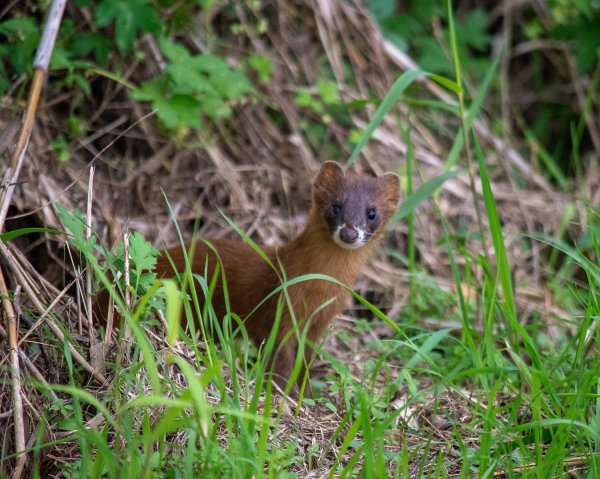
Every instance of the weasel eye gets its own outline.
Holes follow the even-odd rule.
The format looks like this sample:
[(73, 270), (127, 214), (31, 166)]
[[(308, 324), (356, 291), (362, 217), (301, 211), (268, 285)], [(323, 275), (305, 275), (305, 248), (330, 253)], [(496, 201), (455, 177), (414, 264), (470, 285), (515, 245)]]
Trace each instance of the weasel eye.
[(377, 212), (375, 208), (370, 208), (367, 212), (367, 217), (369, 220), (373, 220), (376, 218), (377, 214)]
[(337, 216), (339, 215), (341, 211), (341, 207), (339, 205), (335, 204), (334, 204), (330, 207), (330, 211), (333, 216)]

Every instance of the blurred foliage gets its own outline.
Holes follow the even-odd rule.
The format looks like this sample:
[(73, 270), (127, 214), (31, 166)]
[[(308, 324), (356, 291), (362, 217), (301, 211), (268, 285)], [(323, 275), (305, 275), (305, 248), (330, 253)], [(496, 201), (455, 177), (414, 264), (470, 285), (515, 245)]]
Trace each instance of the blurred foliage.
[[(439, 74), (452, 75), (454, 72), (449, 53), (446, 2), (441, 0), (407, 0), (400, 8), (395, 0), (370, 0), (367, 7), (380, 24), (385, 36), (402, 50), (413, 54), (419, 65), (426, 70)], [(577, 60), (579, 73), (589, 73), (597, 65), (600, 51), (600, 0), (554, 0), (547, 3), (552, 22), (545, 22), (538, 16), (530, 16), (521, 27), (529, 39), (551, 38), (563, 41), (569, 44)], [(461, 58), (465, 63), (468, 72), (474, 75), (483, 75), (492, 62), (491, 55), (493, 32), (488, 24), (488, 12), (480, 8), (472, 8), (461, 18), (456, 20), (456, 27)], [(445, 43), (440, 44), (438, 36), (440, 32)], [(481, 3), (483, 7), (494, 7), (497, 5)]]
[[(501, 47), (511, 49), (508, 77), (503, 80), (510, 83), (512, 128), (531, 150), (524, 153), (537, 156), (536, 160), (553, 180), (576, 173), (577, 163), (593, 146), (584, 122), (585, 115), (593, 111), (593, 99), (598, 97), (598, 78), (600, 70), (600, 0), (551, 0), (536, 7), (532, 4), (511, 7), (511, 45), (506, 45), (503, 31), (504, 11), (497, 3), (473, 2), (467, 7), (455, 1), (457, 40), (462, 72), (467, 86), (480, 84)], [(422, 69), (442, 75), (454, 76), (449, 36), (447, 2), (443, 0), (408, 0), (402, 3), (391, 0), (368, 0), (367, 6), (380, 25), (386, 38), (413, 58)], [(498, 112), (500, 103), (500, 82), (496, 81), (486, 101), (489, 111)], [(551, 42), (562, 42), (577, 66), (575, 74), (587, 78), (574, 78), (568, 67), (569, 58)], [(588, 86), (586, 105), (582, 106), (573, 86), (574, 80)], [(514, 53), (521, 45), (524, 53)], [(498, 130), (508, 125), (497, 124)]]
[[(273, 60), (263, 55), (225, 51), (219, 37), (224, 34), (248, 38), (266, 33), (270, 22), (263, 11), (268, 4), (260, 0), (229, 2), (218, 0), (75, 0), (66, 11), (50, 66), (48, 93), (55, 96), (68, 91), (70, 95), (68, 124), (52, 148), (63, 161), (68, 161), (68, 142), (85, 134), (92, 107), (88, 100), (99, 93), (93, 84), (103, 77), (126, 85), (132, 94), (127, 98), (150, 102), (163, 129), (173, 137), (183, 138), (191, 131), (197, 131), (207, 122), (218, 122), (230, 118), (233, 106), (255, 96), (255, 84), (271, 82)], [(504, 6), (487, 2), (455, 2), (457, 47), (467, 94), (472, 94), (490, 69), (501, 48), (510, 49), (509, 71), (503, 80), (510, 83), (510, 125), (500, 124), (501, 83), (495, 80), (484, 105), (496, 120), (496, 131), (507, 129), (513, 133), (522, 146), (559, 186), (564, 187), (567, 177), (576, 173), (578, 161), (593, 149), (584, 117), (598, 114), (597, 92), (600, 75), (600, 0), (550, 0), (537, 4), (511, 5), (511, 45), (504, 45)], [(379, 23), (386, 38), (413, 58), (422, 69), (453, 79), (454, 73), (449, 37), (447, 1), (443, 0), (366, 0), (366, 6)], [(0, 93), (22, 98), (27, 94), (22, 80), (32, 73), (32, 61), (40, 36), (43, 15), (50, 3), (31, 0), (14, 4), (0, 21)], [(334, 121), (346, 124), (348, 106), (340, 103), (336, 81), (326, 75), (313, 86), (297, 89), (296, 104), (304, 108), (308, 116), (303, 127), (317, 149), (324, 145), (331, 158), (343, 154), (336, 148), (328, 149), (328, 124)], [(139, 68), (131, 72), (132, 63), (142, 65), (152, 50), (141, 39), (145, 36), (156, 43), (163, 62), (161, 71)], [(587, 89), (584, 107), (573, 85), (574, 80)], [(204, 48), (201, 54), (190, 49), (198, 35)], [(242, 25), (237, 17), (240, 10), (246, 12), (247, 21)], [(569, 56), (553, 45), (565, 45)], [(571, 58), (576, 66), (574, 74), (568, 67)]]
[[(73, 94), (72, 115), (69, 119), (69, 135), (80, 135), (85, 132), (80, 119), (85, 117), (82, 98), (89, 98), (94, 93), (89, 78), (97, 78), (98, 74), (126, 85), (133, 91), (132, 98), (151, 102), (160, 122), (166, 130), (178, 132), (178, 137), (185, 135), (189, 129), (200, 129), (204, 117), (215, 121), (231, 117), (233, 103), (255, 93), (246, 71), (254, 71), (262, 84), (270, 81), (272, 66), (269, 58), (257, 55), (239, 59), (239, 66), (231, 67), (220, 55), (226, 52), (202, 55), (194, 55), (174, 38), (184, 35), (192, 26), (192, 21), (205, 9), (213, 8), (216, 2), (205, 0), (162, 1), (142, 0), (78, 0), (65, 13), (50, 65), (50, 92), (67, 89)], [(13, 16), (0, 22), (0, 95), (4, 95), (24, 75), (31, 75), (33, 59), (43, 25), (43, 14), (38, 5), (24, 4), (13, 7), (9, 13)], [(123, 72), (134, 62), (142, 62), (148, 50), (140, 47), (139, 40), (144, 35), (148, 35), (159, 43), (165, 64), (163, 71), (144, 81), (137, 87), (123, 77)], [(65, 150), (66, 140), (59, 137), (53, 148), (63, 162), (68, 160)]]
[[(10, 86), (11, 82), (10, 78), (16, 75), (20, 75), (27, 72), (31, 72), (33, 58), (40, 36), (38, 25), (36, 19), (29, 17), (16, 17), (4, 21), (0, 23), (0, 94), (5, 93)], [(12, 76), (11, 71), (15, 73)]]
[[(386, 38), (402, 50), (411, 53), (421, 68), (433, 73), (453, 77), (454, 72), (449, 45), (449, 33), (447, 25), (447, 8), (445, 2), (438, 0), (411, 1), (403, 2), (403, 8), (399, 8), (394, 0), (371, 0), (368, 5), (371, 12), (378, 21)], [(468, 74), (475, 79), (481, 80), (491, 65), (492, 59), (489, 54), (492, 37), (487, 31), (486, 22), (486, 12), (477, 8), (470, 11), (466, 18), (456, 20), (456, 29), (460, 57), (465, 60), (463, 67)], [(441, 43), (435, 34), (441, 34), (445, 42)]]

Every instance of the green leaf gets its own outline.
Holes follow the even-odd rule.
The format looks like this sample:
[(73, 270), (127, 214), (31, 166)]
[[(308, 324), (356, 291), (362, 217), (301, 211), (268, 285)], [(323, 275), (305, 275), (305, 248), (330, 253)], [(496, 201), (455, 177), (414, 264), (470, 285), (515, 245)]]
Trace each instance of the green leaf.
[(144, 83), (141, 87), (131, 93), (133, 99), (145, 101), (153, 101), (167, 95), (168, 91), (169, 77), (165, 74), (161, 74), (153, 79)]
[[(40, 36), (39, 29), (36, 21), (30, 17), (25, 17), (21, 18), (13, 18), (0, 23), (0, 34), (4, 35), (7, 39), (10, 47), (6, 49), (12, 65), (16, 72), (21, 74), (32, 70), (33, 56), (39, 42)], [(1, 43), (6, 42), (3, 39)]]
[(168, 344), (173, 345), (177, 340), (181, 315), (181, 309), (182, 305), (180, 293), (177, 284), (174, 280), (165, 280), (164, 282), (166, 302), (167, 334)]
[(53, 71), (56, 70), (62, 70), (70, 68), (72, 64), (69, 54), (66, 50), (57, 46), (53, 50), (49, 66), (49, 70)]
[(129, 53), (133, 46), (139, 30), (155, 34), (159, 34), (161, 27), (161, 23), (157, 12), (148, 0), (102, 0), (96, 9), (96, 21), (98, 26), (103, 27), (107, 26), (113, 21), (115, 25), (115, 40), (118, 48), (121, 54)]
[(600, 29), (597, 22), (581, 19), (577, 22), (558, 26), (552, 32), (552, 37), (561, 40), (571, 43), (573, 53), (576, 59), (578, 73), (582, 74), (589, 73), (598, 62), (598, 52), (600, 48)]
[(390, 222), (393, 224), (401, 220), (410, 214), (423, 202), (432, 196), (438, 188), (442, 186), (445, 181), (456, 176), (464, 171), (459, 169), (444, 173), (440, 175), (430, 179), (424, 183), (415, 191), (403, 201), (400, 207)]
[(158, 116), (167, 128), (176, 129), (186, 125), (198, 129), (201, 125), (201, 107), (200, 102), (190, 95), (175, 95), (170, 98), (158, 98), (153, 101), (153, 106), (157, 111)]
[(139, 270), (153, 270), (156, 265), (156, 256), (158, 255), (158, 251), (151, 243), (146, 240), (142, 234), (136, 231), (131, 234), (129, 242), (129, 253), (132, 261)]
[(226, 62), (220, 57), (213, 55), (207, 54), (203, 55), (194, 56), (192, 66), (200, 72), (210, 74), (215, 74), (220, 72), (229, 68)]
[(417, 52), (417, 56), (419, 64), (423, 69), (442, 75), (450, 76), (454, 76), (454, 69), (450, 60), (436, 39), (429, 35), (425, 36), (417, 37), (413, 40), (414, 47)]
[(157, 115), (167, 129), (178, 129), (185, 127), (200, 128), (202, 115), (215, 119), (228, 118), (231, 114), (231, 100), (237, 100), (254, 91), (251, 83), (243, 72), (230, 68), (222, 58), (212, 55), (191, 55), (184, 46), (171, 42), (164, 37), (159, 40), (161, 50), (170, 61), (164, 73), (145, 83), (133, 93), (133, 98), (152, 102), (154, 108), (158, 111)]
[[(137, 270), (135, 270), (134, 275), (132, 279), (132, 284), (137, 292), (140, 294), (145, 294), (151, 287), (155, 283), (157, 278), (156, 273), (151, 272), (147, 272), (141, 273)], [(156, 293), (158, 297), (162, 297), (162, 293), (159, 289), (160, 294)], [(156, 304), (152, 303), (152, 299), (150, 299), (148, 304)]]
[(230, 107), (220, 99), (216, 97), (205, 97), (202, 104), (202, 109), (209, 118), (216, 119), (222, 119), (230, 117), (232, 111)]
[(86, 239), (85, 237), (86, 221), (77, 208), (71, 213), (60, 203), (56, 203), (55, 206), (58, 216), (65, 227), (72, 235), (69, 239), (71, 244), (79, 251), (87, 257), (92, 257), (96, 246), (96, 237), (93, 235)]
[(219, 93), (211, 81), (207, 77), (190, 67), (191, 63), (175, 62), (167, 67), (166, 72), (170, 77), (169, 90), (174, 93), (181, 94), (198, 95), (203, 96), (205, 95), (218, 97)]
[(69, 148), (67, 140), (62, 136), (59, 136), (53, 140), (52, 139), (51, 146), (53, 151), (57, 159), (60, 163), (64, 164), (69, 162), (71, 158), (71, 154)]
[(170, 41), (165, 37), (160, 37), (159, 40), (159, 46), (161, 51), (167, 58), (170, 62), (174, 63), (178, 62), (190, 64), (191, 60), (191, 56), (188, 51), (184, 46)]
[(323, 113), (323, 105), (314, 97), (309, 89), (301, 87), (297, 89), (297, 94), (295, 100), (296, 105), (300, 107), (310, 108), (312, 110), (318, 113)]
[(514, 335), (522, 341), (526, 350), (530, 357), (535, 370), (539, 371), (543, 370), (541, 359), (531, 337), (518, 320), (516, 304), (512, 280), (512, 274), (496, 204), (489, 180), (484, 154), (477, 137), (473, 134), (476, 156), (478, 163), (483, 197), (489, 224), (489, 229), (492, 239), (497, 263), (496, 267), (503, 295), (503, 310)]
[(396, 0), (371, 0), (367, 2), (367, 7), (370, 13), (378, 20), (383, 19), (390, 16), (395, 12), (396, 8)]
[(316, 87), (324, 103), (328, 105), (335, 105), (340, 103), (339, 95), (339, 89), (337, 83), (323, 79), (318, 79)]
[(248, 63), (249, 67), (257, 73), (259, 77), (259, 82), (267, 84), (271, 79), (273, 67), (273, 64), (271, 60), (268, 56), (257, 54), (252, 54), (248, 59)]
[(224, 99), (229, 99), (234, 100), (242, 98), (244, 95), (253, 91), (252, 87), (246, 76), (241, 72), (226, 68), (214, 74), (214, 75), (211, 79), (221, 94)]
[(525, 135), (528, 141), (535, 145), (535, 149), (531, 150), (537, 152), (537, 158), (540, 163), (544, 165), (544, 169), (558, 184), (563, 191), (567, 191), (569, 187), (569, 181), (561, 170), (557, 160), (545, 149), (543, 144), (538, 139), (535, 133), (532, 129), (525, 127), (524, 130)]
[(76, 36), (74, 41), (70, 42), (67, 49), (76, 57), (81, 57), (93, 52), (96, 62), (103, 66), (106, 66), (108, 62), (108, 56), (113, 42), (106, 36), (98, 32), (81, 32)]
[(87, 98), (91, 97), (91, 87), (89, 83), (85, 77), (77, 71), (73, 71), (75, 72), (71, 72), (67, 75), (66, 82), (67, 86), (77, 85)]

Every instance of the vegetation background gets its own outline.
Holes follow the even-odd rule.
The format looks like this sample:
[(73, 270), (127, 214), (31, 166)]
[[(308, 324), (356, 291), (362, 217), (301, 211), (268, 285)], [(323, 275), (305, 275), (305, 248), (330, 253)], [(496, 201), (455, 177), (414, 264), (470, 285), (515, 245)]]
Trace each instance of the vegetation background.
[[(374, 0), (368, 1), (75, 0), (67, 5), (26, 157), (1, 233), (0, 262), (9, 293), (4, 295), (0, 342), (0, 477), (595, 477), (600, 469), (599, 355), (598, 350), (600, 221), (600, 4), (597, 0), (509, 1)], [(321, 162), (331, 159), (352, 164), (353, 170), (377, 173), (394, 170), (401, 175), (405, 199), (380, 251), (356, 286), (354, 306), (336, 323), (313, 366), (311, 392), (296, 402), (282, 400), (264, 379), (264, 355), (248, 344), (242, 330), (220, 330), (199, 340), (176, 328), (178, 284), (158, 285), (152, 272), (157, 248), (190, 238), (197, 229), (207, 237), (231, 236), (271, 244), (292, 238), (302, 225), (310, 200), (310, 183)], [(27, 98), (33, 63), (49, 1), (6, 1), (0, 9), (0, 154), (7, 170)], [(128, 270), (129, 285), (121, 284), (114, 300), (128, 310), (124, 327), (112, 332), (91, 322), (89, 277), (106, 285), (106, 270)], [(7, 323), (10, 309), (18, 317), (18, 350), (9, 349)], [(208, 288), (208, 279), (185, 277)], [(27, 452), (17, 455), (20, 434)]]

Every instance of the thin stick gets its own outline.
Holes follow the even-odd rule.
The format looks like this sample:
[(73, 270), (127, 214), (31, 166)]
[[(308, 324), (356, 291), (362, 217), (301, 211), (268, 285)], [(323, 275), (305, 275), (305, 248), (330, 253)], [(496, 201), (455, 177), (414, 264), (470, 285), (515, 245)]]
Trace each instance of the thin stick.
[[(129, 247), (129, 240), (130, 236), (128, 232), (125, 232), (123, 236), (124, 252), (124, 269), (125, 293), (124, 297), (125, 301), (125, 306), (130, 313), (131, 310), (131, 297), (129, 288), (130, 284), (130, 270)], [(119, 348), (117, 359), (117, 365), (121, 364), (125, 357), (130, 357), (130, 346), (131, 332), (128, 323), (122, 321), (123, 335), (123, 340), (122, 344), (126, 347)]]
[(17, 478), (21, 477), (27, 456), (20, 452), (25, 450), (25, 436), (20, 375), (19, 358), (17, 342), (17, 331), (16, 318), (13, 305), (10, 299), (2, 271), (0, 268), (0, 294), (5, 320), (7, 324), (10, 351), (11, 375), (13, 398), (14, 431), (15, 441), (15, 451), (18, 455), (12, 477)]
[(108, 306), (106, 328), (105, 335), (104, 348), (105, 356), (110, 346), (112, 342), (112, 334), (114, 318), (114, 301), (113, 296), (109, 294)]
[[(127, 311), (131, 312), (131, 304), (130, 281), (130, 268), (129, 245), (130, 235), (128, 231), (124, 235), (124, 263), (125, 285), (125, 303)], [(127, 357), (130, 357), (130, 346), (131, 331), (128, 324), (125, 328), (125, 334), (124, 339), (127, 346)]]
[[(93, 269), (90, 263), (87, 261), (86, 274), (86, 303), (88, 327), (89, 333), (90, 347), (92, 351), (96, 351), (96, 339), (93, 328), (92, 307), (92, 279)], [(92, 166), (90, 170), (88, 189), (87, 208), (86, 218), (85, 237), (87, 241), (90, 238), (92, 233), (92, 214), (93, 192), (93, 184), (95, 168)]]
[(130, 269), (129, 246), (129, 240), (130, 236), (128, 232), (124, 234), (124, 262), (125, 284), (125, 304), (128, 310), (132, 309), (131, 308), (131, 296), (129, 288), (130, 282)]

